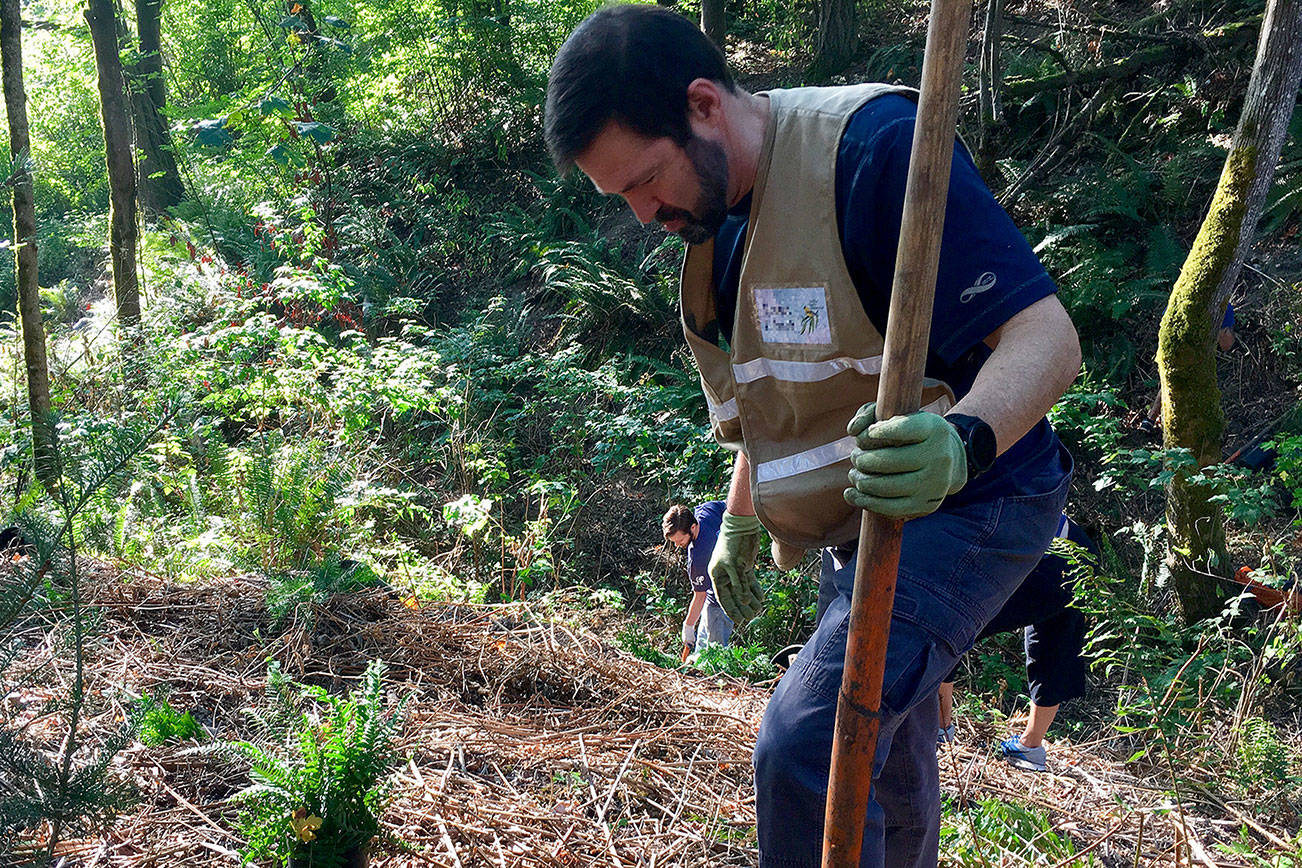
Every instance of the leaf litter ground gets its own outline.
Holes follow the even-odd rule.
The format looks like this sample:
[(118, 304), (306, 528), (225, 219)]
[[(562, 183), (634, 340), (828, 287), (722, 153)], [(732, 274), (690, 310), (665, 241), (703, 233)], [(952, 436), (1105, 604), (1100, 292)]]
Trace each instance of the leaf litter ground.
[[(656, 668), (634, 658), (584, 629), (571, 629), (525, 606), (407, 605), (391, 590), (337, 596), (311, 613), (312, 630), (300, 619), (277, 632), (265, 610), (264, 588), (257, 580), (236, 578), (184, 585), (101, 567), (93, 572), (91, 590), (103, 617), (90, 662), (89, 689), (96, 705), (85, 729), (90, 744), (116, 729), (132, 696), (164, 692), (174, 708), (192, 711), (215, 738), (250, 738), (246, 710), (261, 700), (268, 657), (275, 657), (292, 677), (340, 692), (350, 687), (371, 659), (383, 659), (392, 693), (411, 695), (392, 801), (383, 826), (397, 843), (373, 853), (374, 866), (703, 866), (756, 864), (750, 755), (769, 688)], [(1149, 778), (1124, 765), (1106, 742), (1054, 745), (1048, 774), (1027, 774), (1003, 765), (986, 747), (1001, 733), (963, 722), (959, 741), (940, 752), (943, 786), (958, 807), (953, 823), (976, 826), (977, 801), (991, 797), (1030, 806), (1049, 817), (1054, 835), (1070, 840), (1077, 855), (1059, 865), (1245, 865), (1214, 845), (1236, 841), (1245, 827), (1260, 855), (1289, 848), (1290, 831), (1265, 826), (1212, 792), (1184, 792), (1181, 808), (1157, 768)], [(69, 842), (58, 851), (66, 866), (228, 866), (240, 864), (227, 798), (250, 783), (242, 770), (183, 746), (136, 746), (122, 753), (116, 771), (134, 779), (142, 794), (138, 806), (99, 838)], [(8, 675), (44, 671), (44, 683), (6, 686), (10, 709), (37, 708), (69, 682), (71, 667), (34, 622), (24, 656)], [(1044, 864), (1030, 841), (1024, 849), (977, 838), (989, 866)], [(61, 733), (34, 711), (25, 723), (31, 736), (56, 746)]]

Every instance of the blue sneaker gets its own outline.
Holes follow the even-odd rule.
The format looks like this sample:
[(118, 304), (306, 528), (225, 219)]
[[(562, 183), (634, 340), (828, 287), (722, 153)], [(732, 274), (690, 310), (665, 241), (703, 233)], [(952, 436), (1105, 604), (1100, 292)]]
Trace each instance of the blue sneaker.
[(1014, 735), (1000, 743), (1000, 751), (1003, 758), (1013, 766), (1023, 770), (1041, 772), (1046, 771), (1046, 751), (1043, 745), (1032, 748), (1023, 745), (1018, 735)]
[(956, 725), (952, 722), (949, 726), (938, 728), (937, 745), (954, 742), (956, 737)]

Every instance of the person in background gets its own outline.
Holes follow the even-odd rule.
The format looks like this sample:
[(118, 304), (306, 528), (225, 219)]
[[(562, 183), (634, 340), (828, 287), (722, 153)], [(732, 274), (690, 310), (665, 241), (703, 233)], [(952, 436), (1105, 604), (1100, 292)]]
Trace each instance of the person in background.
[[(1045, 771), (1047, 755), (1043, 740), (1062, 702), (1082, 695), (1086, 688), (1085, 664), (1081, 657), (1086, 625), (1083, 613), (1071, 605), (1074, 597), (1073, 571), (1068, 559), (1049, 551), (981, 633), (978, 639), (1024, 627), (1026, 669), (1031, 705), (1026, 725), (1020, 734), (1012, 734), (1000, 744), (1000, 756), (1016, 767), (1031, 771)], [(940, 722), (937, 743), (953, 742), (955, 736), (952, 709), (955, 667), (939, 688)], [(1069, 540), (1087, 553), (1089, 562), (1097, 558), (1098, 548), (1084, 530), (1065, 515), (1061, 517), (1057, 537)]]
[(710, 642), (726, 647), (734, 624), (717, 600), (708, 573), (708, 567), (718, 535), (725, 508), (724, 501), (710, 501), (691, 509), (684, 505), (673, 505), (666, 513), (662, 522), (664, 538), (679, 548), (687, 550), (687, 574), (694, 594), (682, 624), (682, 639), (687, 651), (703, 649)]

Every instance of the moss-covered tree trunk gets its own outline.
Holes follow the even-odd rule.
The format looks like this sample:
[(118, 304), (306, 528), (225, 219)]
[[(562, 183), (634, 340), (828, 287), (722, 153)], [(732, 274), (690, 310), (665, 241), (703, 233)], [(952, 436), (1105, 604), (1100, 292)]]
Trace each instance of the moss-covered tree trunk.
[(130, 94), (135, 123), (136, 146), (140, 156), (138, 181), (140, 205), (148, 215), (161, 215), (184, 198), (185, 192), (174, 154), (170, 133), (163, 112), (166, 100), (166, 84), (163, 72), (161, 50), (161, 12), (163, 0), (135, 0), (138, 38), (138, 57), (131, 70)]
[(27, 379), (35, 471), (38, 478), (50, 485), (57, 477), (50, 414), (51, 408), (46, 344), (38, 279), (34, 187), (29, 158), (29, 130), (22, 65), (20, 0), (0, 0), (0, 65), (14, 166), (11, 181), (14, 234), (16, 283)]
[(107, 167), (110, 190), (110, 230), (109, 245), (118, 318), (122, 325), (129, 328), (138, 324), (140, 319), (139, 285), (136, 264), (137, 230), (137, 188), (132, 145), (132, 129), (126, 101), (122, 68), (119, 54), (118, 25), (114, 0), (89, 0), (85, 15), (91, 34), (97, 68), (102, 120), (105, 137)]
[[(1302, 0), (1271, 0), (1268, 6), (1242, 114), (1212, 203), (1172, 292), (1159, 332), (1158, 364), (1162, 391), (1164, 446), (1189, 451), (1199, 469), (1220, 461), (1224, 423), (1216, 377), (1215, 333), (1263, 207), (1302, 80)], [(1167, 490), (1168, 564), (1183, 616), (1190, 622), (1219, 613), (1225, 596), (1229, 571), (1223, 518), (1219, 505), (1210, 501), (1211, 491), (1190, 481), (1196, 467), (1179, 466)]]

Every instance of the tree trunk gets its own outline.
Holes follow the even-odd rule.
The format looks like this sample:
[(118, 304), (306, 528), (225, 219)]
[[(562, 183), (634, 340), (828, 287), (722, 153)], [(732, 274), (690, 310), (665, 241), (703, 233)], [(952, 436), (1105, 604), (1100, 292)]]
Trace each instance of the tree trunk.
[(720, 49), (724, 49), (726, 29), (725, 16), (725, 0), (701, 0), (701, 28), (704, 32)]
[(1002, 72), (1000, 66), (1000, 53), (1003, 29), (1003, 12), (1004, 0), (988, 0), (980, 57), (979, 76), (980, 135), (978, 145), (978, 160), (983, 176), (992, 177), (995, 129), (1004, 122), (1000, 93), (1002, 82)]
[(1268, 5), (1243, 111), (1212, 203), (1171, 295), (1159, 332), (1158, 361), (1162, 392), (1164, 443), (1167, 449), (1188, 449), (1196, 467), (1178, 467), (1167, 489), (1168, 565), (1184, 619), (1192, 622), (1220, 612), (1231, 566), (1227, 561), (1223, 517), (1208, 488), (1189, 481), (1194, 470), (1220, 461), (1224, 424), (1215, 367), (1215, 331), (1239, 272), (1270, 186), (1302, 78), (1302, 0), (1272, 0)]
[(826, 77), (842, 71), (853, 59), (857, 46), (857, 33), (855, 17), (855, 0), (819, 0), (819, 25), (813, 61), (810, 68), (810, 75), (817, 77)]
[(96, 61), (102, 120), (105, 136), (107, 169), (110, 188), (110, 229), (109, 244), (118, 317), (121, 324), (129, 328), (138, 325), (140, 318), (139, 287), (136, 266), (137, 228), (136, 219), (136, 180), (133, 156), (131, 125), (126, 105), (123, 75), (119, 57), (118, 30), (113, 0), (89, 0), (85, 15), (90, 29)]
[(19, 313), (23, 338), (32, 431), (34, 466), (37, 478), (49, 486), (57, 481), (57, 469), (54, 455), (47, 355), (38, 280), (34, 191), (29, 154), (29, 131), (22, 66), (20, 0), (0, 0), (0, 62), (10, 138), (10, 150), (14, 165), (11, 182), (14, 224), (15, 266)]
[(147, 214), (155, 216), (161, 215), (184, 198), (185, 192), (173, 151), (169, 129), (162, 113), (166, 100), (166, 83), (163, 73), (161, 53), (161, 12), (163, 0), (135, 0), (139, 46), (139, 55), (130, 76), (131, 101), (135, 124), (136, 146), (141, 156), (138, 175), (140, 204)]

